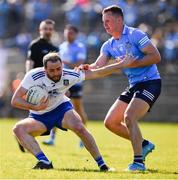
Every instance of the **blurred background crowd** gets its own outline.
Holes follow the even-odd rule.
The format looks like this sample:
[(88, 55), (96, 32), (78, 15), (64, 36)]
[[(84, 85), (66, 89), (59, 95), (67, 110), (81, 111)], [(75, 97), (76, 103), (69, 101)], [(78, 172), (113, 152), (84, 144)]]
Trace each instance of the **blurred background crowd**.
[(25, 63), (28, 46), (32, 39), (36, 38), (38, 35), (38, 27), (40, 22), (45, 19), (50, 18), (56, 22), (55, 31), (53, 42), (55, 45), (59, 45), (63, 40), (63, 30), (65, 25), (69, 23), (78, 27), (80, 32), (78, 39), (86, 45), (88, 53), (88, 63), (93, 62), (99, 53), (99, 50), (103, 42), (109, 37), (106, 33), (102, 25), (101, 12), (104, 7), (114, 4), (118, 5), (122, 7), (125, 15), (125, 21), (128, 26), (138, 27), (148, 34), (149, 36), (160, 51), (162, 56), (162, 61), (159, 68), (160, 68), (163, 74), (169, 74), (177, 76), (178, 68), (178, 0), (0, 0), (0, 81), (0, 95), (1, 99), (0, 104), (0, 108), (3, 107), (3, 98), (8, 91), (10, 82), (14, 79), (17, 73), (20, 77), (19, 71), (21, 73), (25, 72)]

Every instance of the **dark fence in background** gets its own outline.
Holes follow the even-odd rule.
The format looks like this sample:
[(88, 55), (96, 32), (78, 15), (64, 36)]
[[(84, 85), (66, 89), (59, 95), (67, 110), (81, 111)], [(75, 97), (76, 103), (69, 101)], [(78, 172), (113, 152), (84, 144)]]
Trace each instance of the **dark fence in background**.
[[(126, 78), (122, 75), (112, 75), (112, 76), (102, 79), (85, 82), (85, 90), (84, 101), (86, 109), (89, 119), (98, 120), (103, 120), (107, 112), (116, 99), (125, 88), (127, 86), (127, 82)], [(144, 120), (149, 121), (173, 122), (178, 122), (178, 75), (162, 75), (162, 92), (159, 98), (152, 108), (151, 110), (146, 117), (143, 118)]]

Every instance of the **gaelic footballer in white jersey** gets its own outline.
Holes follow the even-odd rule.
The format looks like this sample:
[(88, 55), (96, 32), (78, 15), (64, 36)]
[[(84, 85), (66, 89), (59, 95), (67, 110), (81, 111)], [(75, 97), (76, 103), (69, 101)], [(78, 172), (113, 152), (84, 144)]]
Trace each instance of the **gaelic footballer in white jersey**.
[(50, 111), (54, 109), (64, 102), (70, 101), (70, 100), (65, 94), (70, 87), (77, 83), (82, 82), (85, 78), (85, 73), (81, 71), (79, 72), (77, 72), (73, 70), (63, 69), (61, 79), (56, 83), (48, 78), (43, 67), (39, 68), (36, 68), (28, 72), (25, 76), (21, 83), (21, 86), (24, 88), (28, 90), (31, 86), (38, 85), (42, 86), (47, 90), (48, 94), (49, 101), (48, 105), (46, 109), (39, 111), (35, 111), (31, 110), (29, 111), (35, 114), (42, 114)]

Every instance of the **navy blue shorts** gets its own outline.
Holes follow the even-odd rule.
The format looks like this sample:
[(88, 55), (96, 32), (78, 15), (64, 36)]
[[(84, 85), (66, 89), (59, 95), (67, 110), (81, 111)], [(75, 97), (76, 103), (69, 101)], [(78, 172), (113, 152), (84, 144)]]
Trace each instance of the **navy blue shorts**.
[(77, 99), (82, 97), (82, 88), (83, 90), (82, 84), (77, 84), (73, 86), (69, 89), (70, 95), (69, 97), (72, 98), (76, 98)]
[(156, 79), (158, 80), (151, 80), (135, 84), (133, 87), (129, 88), (128, 86), (125, 91), (120, 95), (119, 100), (123, 101), (129, 104), (132, 98), (139, 98), (143, 100), (149, 104), (150, 108), (152, 107), (152, 106), (155, 102), (159, 96), (161, 92), (161, 79)]
[(65, 102), (61, 104), (53, 110), (51, 111), (40, 115), (32, 113), (29, 113), (29, 117), (41, 122), (46, 126), (48, 132), (49, 131), (54, 127), (57, 127), (61, 129), (66, 131), (66, 129), (64, 128), (62, 128), (62, 121), (64, 117), (64, 114), (68, 111), (72, 109), (73, 109), (73, 108), (72, 104), (68, 101), (69, 102)]

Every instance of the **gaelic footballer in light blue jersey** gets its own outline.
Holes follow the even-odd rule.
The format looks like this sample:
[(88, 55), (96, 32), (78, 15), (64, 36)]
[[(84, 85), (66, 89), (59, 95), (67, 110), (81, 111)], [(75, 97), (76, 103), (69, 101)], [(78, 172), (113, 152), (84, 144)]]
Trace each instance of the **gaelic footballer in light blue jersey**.
[(151, 42), (146, 34), (140, 30), (135, 28), (126, 26), (124, 23), (124, 15), (122, 9), (119, 7), (114, 5), (105, 8), (102, 13), (102, 17), (103, 25), (107, 33), (112, 36), (109, 40), (105, 42), (101, 48), (99, 57), (97, 59), (93, 64), (89, 65), (82, 65), (79, 69), (94, 69), (99, 68), (105, 66), (110, 59), (114, 59), (118, 62), (132, 60), (132, 62), (127, 64), (122, 70), (128, 76), (129, 85), (126, 89), (113, 104), (107, 114), (104, 122), (106, 127), (115, 134), (120, 136), (131, 141), (132, 146), (134, 154), (133, 161), (127, 168), (128, 171), (134, 171), (139, 170), (143, 171), (146, 169), (144, 163), (145, 157), (154, 149), (155, 145), (148, 141), (143, 138), (137, 122), (140, 119), (148, 112), (157, 99), (160, 94), (161, 90), (161, 80), (156, 64), (160, 62), (161, 58), (159, 53), (157, 49)]
[[(117, 60), (118, 58), (122, 58), (128, 55), (132, 55), (130, 56), (136, 57), (137, 61), (138, 61), (144, 57), (144, 53), (141, 51), (144, 47), (148, 46), (151, 42), (147, 35), (145, 33), (138, 29), (124, 25), (122, 35), (119, 39), (111, 38), (103, 44), (103, 45), (101, 49), (101, 53), (106, 55), (108, 58), (112, 58)], [(130, 86), (132, 86), (137, 83), (140, 82), (148, 81), (149, 80), (160, 79), (160, 77), (156, 64), (150, 64), (152, 65), (142, 67), (128, 68), (124, 69), (123, 71), (127, 76), (129, 80)]]

